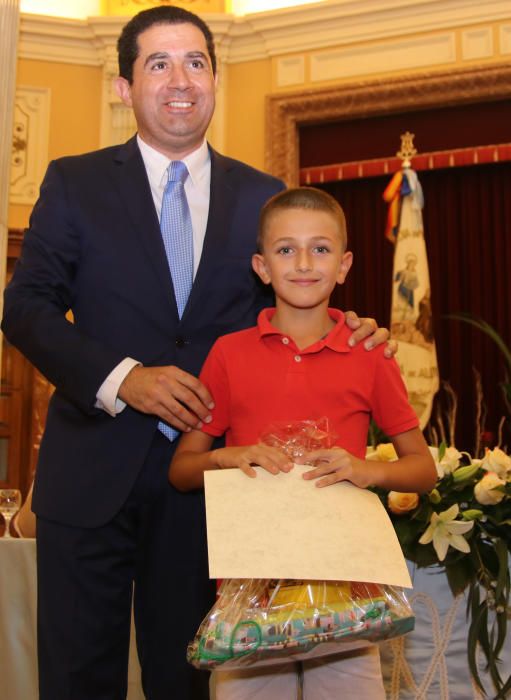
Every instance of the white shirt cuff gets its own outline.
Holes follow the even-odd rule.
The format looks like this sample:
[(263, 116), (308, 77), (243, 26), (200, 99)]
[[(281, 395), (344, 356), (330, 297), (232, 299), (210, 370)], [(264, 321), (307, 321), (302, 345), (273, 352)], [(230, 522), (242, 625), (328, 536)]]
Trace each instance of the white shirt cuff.
[(131, 358), (127, 357), (118, 364), (107, 377), (97, 391), (95, 406), (103, 410), (113, 417), (120, 413), (126, 407), (126, 403), (118, 398), (118, 392), (121, 385), (128, 373), (136, 366), (141, 364), (140, 362)]

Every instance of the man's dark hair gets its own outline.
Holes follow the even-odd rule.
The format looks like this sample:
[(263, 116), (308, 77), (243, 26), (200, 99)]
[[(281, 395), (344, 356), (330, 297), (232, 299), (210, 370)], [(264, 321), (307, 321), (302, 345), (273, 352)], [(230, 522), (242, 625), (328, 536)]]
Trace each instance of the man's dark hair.
[(144, 31), (155, 25), (189, 23), (194, 25), (204, 34), (214, 76), (216, 73), (216, 59), (213, 35), (207, 24), (197, 15), (182, 8), (171, 6), (160, 6), (141, 11), (135, 15), (124, 27), (119, 37), (117, 44), (119, 71), (119, 75), (127, 80), (131, 84), (133, 80), (133, 65), (139, 53), (138, 36)]
[(285, 190), (275, 195), (266, 202), (260, 213), (257, 241), (257, 252), (263, 252), (264, 237), (271, 219), (276, 212), (284, 210), (297, 209), (320, 211), (330, 214), (338, 226), (343, 248), (347, 246), (347, 236), (345, 215), (339, 203), (328, 193), (317, 188), (307, 187), (300, 187), (292, 189)]

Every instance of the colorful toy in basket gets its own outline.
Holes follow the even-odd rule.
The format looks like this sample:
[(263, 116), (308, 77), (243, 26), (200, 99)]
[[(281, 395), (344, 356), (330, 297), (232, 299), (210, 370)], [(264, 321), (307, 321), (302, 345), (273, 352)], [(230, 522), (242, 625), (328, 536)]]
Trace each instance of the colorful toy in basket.
[(349, 582), (228, 579), (222, 582), (217, 601), (199, 629), (195, 638), (188, 648), (188, 661), (198, 668), (221, 670), (247, 666), (264, 665), (276, 662), (302, 660), (336, 653), (404, 634), (414, 628), (414, 617), (403, 590), (392, 586)]

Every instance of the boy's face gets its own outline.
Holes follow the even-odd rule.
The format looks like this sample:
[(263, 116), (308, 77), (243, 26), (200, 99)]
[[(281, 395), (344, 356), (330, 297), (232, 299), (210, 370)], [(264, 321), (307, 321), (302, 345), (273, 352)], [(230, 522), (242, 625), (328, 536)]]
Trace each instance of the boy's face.
[(344, 242), (337, 222), (332, 214), (322, 211), (303, 209), (282, 209), (274, 212), (269, 218), (263, 240), (264, 252), (253, 256), (252, 263), (254, 270), (265, 284), (272, 284), (278, 303), (284, 303), (295, 308), (312, 308), (328, 302), (335, 285), (343, 283), (352, 264), (352, 253), (344, 251)]

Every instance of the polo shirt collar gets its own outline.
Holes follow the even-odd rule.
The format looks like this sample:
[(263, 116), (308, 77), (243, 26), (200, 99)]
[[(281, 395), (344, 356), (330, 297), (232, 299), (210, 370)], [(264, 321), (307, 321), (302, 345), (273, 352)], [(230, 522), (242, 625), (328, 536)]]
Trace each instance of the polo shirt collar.
[[(351, 334), (350, 329), (346, 326), (344, 313), (338, 309), (330, 308), (328, 310), (329, 316), (337, 323), (326, 336), (300, 352), (307, 353), (317, 352), (325, 346), (336, 352), (350, 352), (351, 348), (348, 344), (348, 340)], [(276, 311), (274, 307), (264, 309), (259, 313), (257, 325), (259, 332), (261, 338), (274, 335), (284, 338), (284, 334), (272, 325), (271, 321)]]

